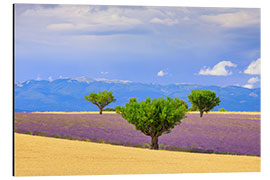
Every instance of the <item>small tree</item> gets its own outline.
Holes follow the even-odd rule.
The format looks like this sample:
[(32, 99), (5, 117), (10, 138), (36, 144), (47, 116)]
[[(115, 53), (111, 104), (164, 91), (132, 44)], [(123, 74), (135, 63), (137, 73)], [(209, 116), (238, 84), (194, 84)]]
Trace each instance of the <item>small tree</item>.
[(158, 137), (165, 133), (170, 133), (174, 126), (180, 124), (183, 117), (185, 117), (185, 113), (187, 109), (183, 101), (177, 98), (171, 98), (167, 97), (166, 99), (160, 98), (156, 99), (155, 97), (151, 102), (151, 98), (147, 97), (145, 101), (137, 102), (137, 98), (131, 98), (128, 103), (124, 107), (118, 106), (116, 108), (116, 113), (122, 114), (122, 117), (135, 126), (137, 131), (139, 130), (146, 135), (151, 137), (152, 142), (151, 149), (158, 149), (159, 145), (158, 144)]
[(100, 92), (99, 90), (98, 94), (97, 94), (93, 92), (88, 95), (90, 96), (85, 96), (85, 100), (86, 100), (93, 103), (94, 104), (99, 108), (99, 112), (101, 116), (103, 109), (103, 108), (112, 102), (115, 102), (116, 100), (112, 94), (113, 92), (104, 91)]
[(190, 103), (191, 101), (192, 106), (196, 107), (200, 112), (200, 117), (202, 117), (204, 112), (207, 112), (214, 108), (215, 106), (219, 105), (220, 101), (219, 97), (216, 97), (216, 93), (212, 91), (208, 90), (193, 90), (189, 96), (188, 97)]
[(106, 108), (104, 109), (102, 110), (104, 111), (115, 111), (115, 108)]
[(221, 108), (220, 107), (219, 112), (227, 112), (227, 110), (223, 108)]

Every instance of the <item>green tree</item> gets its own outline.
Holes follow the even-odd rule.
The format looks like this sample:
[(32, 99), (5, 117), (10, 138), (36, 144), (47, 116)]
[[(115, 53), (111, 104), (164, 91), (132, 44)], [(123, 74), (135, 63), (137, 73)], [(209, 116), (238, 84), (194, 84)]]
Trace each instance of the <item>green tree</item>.
[(195, 106), (193, 105), (192, 104), (188, 110), (189, 111), (199, 111), (199, 109)]
[(227, 112), (227, 110), (223, 108), (221, 108), (220, 107), (219, 112)]
[(186, 101), (182, 100), (179, 100), (181, 104), (182, 103), (186, 108), (187, 110), (188, 108), (188, 103), (187, 105)]
[(189, 96), (188, 97), (190, 103), (191, 101), (192, 106), (196, 107), (200, 112), (200, 117), (202, 117), (204, 112), (207, 112), (214, 108), (215, 106), (219, 105), (220, 101), (219, 97), (216, 97), (216, 93), (212, 91), (208, 90), (202, 90), (196, 89), (198, 90), (193, 90)]
[(152, 142), (151, 149), (158, 149), (159, 145), (158, 144), (158, 137), (165, 133), (170, 133), (173, 128), (177, 125), (181, 123), (181, 121), (185, 116), (187, 109), (183, 101), (177, 98), (173, 98), (167, 97), (166, 99), (160, 98), (154, 98), (151, 102), (151, 98), (147, 97), (145, 101), (137, 102), (137, 98), (131, 98), (128, 103), (126, 103), (125, 107), (119, 106), (116, 107), (116, 113), (122, 114), (122, 117), (135, 126), (137, 131), (139, 130), (146, 135), (151, 137)]
[(104, 109), (102, 110), (104, 111), (115, 111), (115, 108), (106, 108)]
[(102, 114), (103, 108), (112, 102), (115, 102), (116, 100), (112, 94), (114, 92), (103, 91), (99, 91), (97, 94), (93, 92), (90, 93), (89, 96), (85, 96), (85, 100), (86, 100), (96, 105), (99, 109), (100, 116)]

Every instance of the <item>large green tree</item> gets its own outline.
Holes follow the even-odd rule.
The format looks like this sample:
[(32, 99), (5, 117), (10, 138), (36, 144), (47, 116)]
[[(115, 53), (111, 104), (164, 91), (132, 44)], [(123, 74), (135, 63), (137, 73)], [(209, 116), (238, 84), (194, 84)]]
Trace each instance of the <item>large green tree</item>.
[(188, 110), (189, 111), (199, 111), (197, 107), (193, 105), (192, 104)]
[(192, 106), (200, 111), (200, 117), (202, 117), (204, 112), (207, 112), (214, 108), (214, 107), (219, 105), (220, 101), (219, 97), (216, 97), (216, 93), (212, 91), (208, 90), (202, 90), (196, 89), (198, 90), (193, 90), (189, 96), (188, 97), (190, 103), (191, 101)]
[(109, 92), (105, 90), (106, 91), (99, 91), (97, 94), (93, 92), (90, 93), (89, 96), (85, 96), (85, 100), (86, 100), (96, 105), (99, 109), (99, 113), (102, 114), (103, 108), (112, 102), (115, 102), (116, 100), (112, 94), (114, 92)]
[(116, 112), (122, 115), (122, 117), (135, 126), (137, 130), (139, 130), (146, 135), (151, 137), (152, 142), (151, 149), (159, 149), (158, 141), (158, 137), (165, 133), (170, 133), (173, 128), (177, 125), (181, 123), (181, 121), (185, 116), (187, 109), (184, 102), (177, 98), (173, 98), (167, 97), (166, 99), (162, 98), (155, 98), (152, 100), (148, 96), (144, 101), (138, 102), (136, 98), (131, 98), (128, 103), (126, 103), (125, 107), (119, 106), (116, 107)]

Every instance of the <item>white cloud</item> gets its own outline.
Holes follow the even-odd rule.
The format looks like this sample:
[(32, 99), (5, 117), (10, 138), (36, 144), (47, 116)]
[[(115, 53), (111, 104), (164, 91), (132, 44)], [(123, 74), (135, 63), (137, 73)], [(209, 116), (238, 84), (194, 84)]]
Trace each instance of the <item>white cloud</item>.
[(245, 71), (244, 72), (244, 73), (254, 75), (260, 75), (261, 73), (260, 67), (261, 65), (261, 58), (259, 58), (255, 61), (252, 61)]
[(61, 75), (57, 78), (62, 79), (68, 79), (68, 77), (64, 77)]
[[(25, 5), (21, 4), (16, 6), (16, 39), (21, 39), (27, 41), (34, 40), (40, 43), (51, 45), (46, 42), (64, 44), (65, 46), (76, 43), (88, 43), (89, 36), (99, 42), (105, 44), (100, 36), (108, 36), (104, 38), (112, 38), (107, 35), (132, 34), (148, 34), (159, 32), (170, 32), (162, 28), (169, 28), (174, 25), (181, 24), (184, 26), (179, 26), (180, 29), (171, 33), (176, 33), (180, 39), (188, 42), (186, 43), (178, 43), (177, 47), (190, 48), (201, 44), (208, 46), (214, 43), (219, 43), (223, 46), (226, 42), (222, 39), (227, 37), (223, 34), (219, 36), (212, 37), (212, 33), (209, 33), (209, 29), (213, 32), (215, 30), (223, 32), (223, 28), (202, 27), (206, 22), (211, 25), (216, 23), (216, 21), (210, 20), (212, 16), (221, 18), (223, 25), (228, 20), (222, 16), (230, 14), (235, 15), (234, 19), (245, 14), (250, 14), (247, 16), (260, 16), (259, 9), (250, 9), (246, 10), (233, 8), (204, 8), (170, 7), (146, 7), (109, 6), (65, 5), (56, 5), (51, 8), (44, 5)], [(152, 22), (166, 25), (168, 27), (153, 27)], [(234, 24), (240, 24), (246, 21), (241, 20)], [(251, 22), (249, 17), (246, 23)], [(173, 39), (177, 36), (171, 35)], [(204, 43), (207, 38), (207, 45)], [(94, 48), (102, 47), (101, 45)], [(107, 45), (109, 40), (106, 40)], [(65, 36), (61, 36), (63, 33)], [(167, 36), (161, 36), (166, 38)]]
[(231, 28), (238, 27), (245, 27), (250, 25), (259, 24), (260, 22), (260, 13), (255, 9), (253, 10), (243, 10), (235, 12), (225, 13), (210, 15), (203, 15), (199, 18), (202, 20), (206, 22), (214, 23), (219, 25), (223, 27), (227, 27)]
[(243, 85), (243, 87), (251, 89), (253, 88), (253, 85), (251, 84), (245, 84), (247, 85)]
[(167, 75), (169, 73), (162, 71), (164, 70), (160, 70), (157, 74), (157, 76), (161, 76), (160, 77)]
[(65, 30), (70, 31), (89, 32), (97, 32), (112, 31), (120, 31), (129, 30), (136, 27), (137, 25), (141, 24), (141, 21), (137, 19), (133, 18), (129, 18), (124, 16), (113, 16), (113, 15), (107, 18), (108, 22), (101, 18), (97, 19), (92, 19), (87, 22), (81, 23), (67, 23), (49, 24), (47, 27), (48, 30), (55, 31), (61, 31)]
[(176, 19), (172, 19), (168, 18), (164, 19), (156, 18), (154, 18), (150, 20), (151, 23), (155, 23), (160, 24), (171, 26), (179, 23), (180, 22)]
[(248, 82), (249, 84), (253, 84), (260, 81), (261, 80), (257, 77), (253, 77), (249, 79)]
[(257, 77), (253, 77), (248, 80), (248, 84), (244, 85), (242, 86), (246, 88), (252, 89), (254, 87), (253, 83), (254, 84), (260, 81), (261, 80)]
[(257, 97), (259, 96), (257, 94), (252, 92), (253, 93), (248, 94), (250, 95), (248, 96)]
[(189, 21), (191, 19), (187, 16), (185, 16), (185, 17), (181, 19), (184, 21)]
[(41, 76), (37, 76), (36, 80), (38, 81), (43, 80), (39, 77)]
[(53, 81), (52, 76), (49, 76), (48, 78), (49, 82), (52, 82)]
[(100, 74), (104, 75), (108, 74), (108, 72), (100, 72)]
[(75, 28), (74, 27), (74, 25), (70, 23), (62, 23), (58, 24), (51, 24), (47, 26), (47, 29), (52, 30), (60, 31), (63, 30), (67, 30)]
[(231, 75), (232, 73), (232, 72), (227, 70), (226, 67), (237, 67), (237, 65), (232, 63), (231, 61), (222, 61), (217, 64), (211, 69), (210, 67), (205, 67), (200, 70), (199, 75), (209, 75), (220, 76), (224, 76)]
[(130, 14), (137, 12), (136, 7), (134, 10), (126, 8), (115, 7), (111, 7), (107, 8), (102, 6), (96, 6), (74, 5), (58, 5), (57, 7), (51, 8), (46, 8), (42, 6), (34, 6), (24, 11), (21, 16), (26, 20), (25, 23), (34, 21), (42, 31), (45, 29), (49, 30), (49, 32), (60, 31), (75, 31), (78, 33), (83, 33), (92, 32), (94, 33), (108, 31), (110, 32), (125, 31), (138, 28), (137, 27), (143, 24), (143, 19), (138, 16), (131, 16)]

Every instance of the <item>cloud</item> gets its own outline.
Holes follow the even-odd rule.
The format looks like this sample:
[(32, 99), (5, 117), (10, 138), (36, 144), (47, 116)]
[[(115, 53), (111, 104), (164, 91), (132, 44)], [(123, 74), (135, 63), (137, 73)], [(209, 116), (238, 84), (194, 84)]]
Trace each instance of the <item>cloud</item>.
[(108, 72), (100, 72), (100, 74), (104, 75), (108, 74)]
[(253, 93), (248, 94), (250, 95), (248, 96), (257, 97), (259, 96), (257, 94), (252, 92)]
[[(100, 35), (99, 32), (101, 32), (101, 35), (124, 34), (132, 34), (133, 32), (137, 32), (134, 34), (140, 34), (136, 31), (138, 27), (140, 33), (144, 33), (143, 28), (144, 30), (143, 23), (144, 19), (137, 15), (132, 15), (142, 11), (140, 8), (136, 9), (123, 8), (116, 6), (97, 6), (75, 5), (61, 5), (51, 8), (46, 8), (42, 5), (40, 6), (34, 6), (26, 8), (24, 12), (20, 13), (20, 25), (24, 27), (28, 25), (31, 26), (33, 25), (28, 22), (35, 22), (35, 28), (40, 30), (37, 32), (52, 33), (56, 32), (61, 33), (68, 33), (82, 35), (80, 34), (96, 35), (94, 34)], [(25, 5), (17, 5), (17, 7), (22, 7)]]
[(70, 77), (65, 77), (61, 75), (57, 78), (62, 79), (68, 79)]
[(202, 20), (209, 23), (214, 23), (219, 25), (223, 27), (233, 28), (250, 26), (251, 25), (260, 24), (260, 13), (258, 13), (258, 9), (253, 9), (249, 10), (242, 10), (234, 12), (227, 13), (223, 13), (211, 15), (203, 15), (199, 18)]
[[(116, 37), (123, 38), (119, 35), (145, 35), (160, 33), (167, 33), (159, 37), (166, 38), (169, 36), (174, 38), (177, 37), (182, 40), (188, 41), (188, 45), (181, 43), (176, 47), (192, 48), (201, 44), (207, 46), (220, 41), (223, 47), (225, 42), (223, 38), (227, 37), (223, 34), (219, 37), (213, 37), (214, 32), (209, 34), (209, 28), (211, 31), (222, 31), (221, 33), (225, 33), (222, 28), (212, 28), (211, 25), (217, 23), (216, 19), (212, 21), (211, 17), (218, 17), (218, 22), (222, 20), (223, 24), (227, 22), (226, 16), (231, 13), (234, 18), (238, 19), (246, 14), (250, 17), (260, 17), (259, 9), (255, 9), (219, 8), (198, 8), (176, 7), (157, 7), (143, 6), (139, 7), (133, 6), (112, 6), (80, 5), (38, 5), (16, 4), (15, 13), (16, 17), (16, 39), (27, 41), (34, 40), (41, 42), (49, 41), (52, 43), (74, 44), (75, 40), (79, 43), (85, 43), (86, 39), (82, 39), (82, 36), (90, 36), (96, 38), (100, 43), (103, 39), (100, 37), (110, 38), (113, 34)], [(253, 22), (252, 18), (247, 18), (247, 23)], [(242, 23), (243, 18), (235, 23), (236, 25)], [(153, 26), (153, 23), (158, 24), (162, 24), (165, 26)], [(178, 29), (173, 28), (171, 32), (171, 28), (178, 24)], [(206, 38), (208, 42), (207, 45), (204, 43)], [(60, 35), (65, 35), (64, 37)]]
[(254, 87), (253, 83), (254, 84), (260, 81), (261, 80), (257, 77), (253, 77), (248, 80), (248, 84), (244, 85), (242, 86), (246, 88), (252, 89)]
[(261, 58), (259, 58), (255, 61), (252, 61), (245, 71), (244, 72), (244, 73), (254, 75), (260, 75), (261, 73), (260, 67), (261, 65)]
[(38, 75), (36, 79), (37, 81), (41, 81), (42, 80), (39, 75)]
[(49, 82), (52, 82), (53, 81), (52, 76), (49, 76), (48, 78)]
[(65, 32), (70, 34), (87, 35), (103, 35), (124, 34), (144, 34), (149, 32), (149, 30), (147, 30), (138, 25), (141, 23), (140, 20), (132, 18), (128, 18), (124, 16), (122, 16), (118, 18), (118, 16), (114, 15), (111, 16), (116, 18), (107, 19), (111, 23), (107, 23), (102, 20), (98, 21), (97, 19), (82, 23), (68, 23), (48, 24), (46, 28), (50, 31), (61, 32), (61, 33)]
[(253, 84), (260, 81), (261, 80), (257, 77), (253, 77), (249, 79), (248, 82), (249, 84)]
[(162, 71), (164, 70), (160, 70), (157, 74), (157, 76), (161, 76), (160, 77), (167, 75), (169, 73)]
[(251, 89), (253, 88), (253, 85), (251, 84), (245, 84), (247, 85), (243, 85), (243, 87)]
[(161, 24), (171, 26), (179, 23), (180, 22), (176, 19), (172, 19), (168, 18), (164, 19), (156, 18), (154, 18), (149, 21), (152, 23)]
[(59, 31), (66, 30), (70, 30), (75, 28), (75, 26), (73, 24), (69, 23), (62, 23), (58, 24), (51, 24), (47, 26), (47, 29), (52, 30)]
[(202, 68), (199, 72), (199, 75), (209, 75), (220, 76), (224, 76), (231, 75), (232, 73), (232, 72), (227, 70), (226, 67), (237, 67), (237, 65), (232, 63), (231, 61), (222, 61), (217, 64), (211, 69), (210, 67), (206, 67)]

